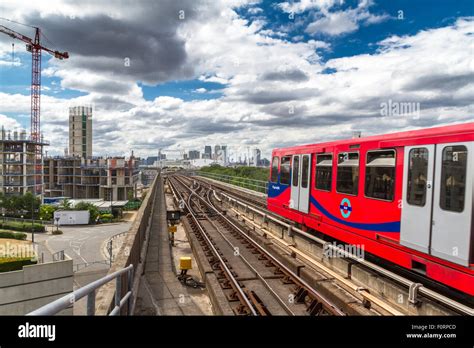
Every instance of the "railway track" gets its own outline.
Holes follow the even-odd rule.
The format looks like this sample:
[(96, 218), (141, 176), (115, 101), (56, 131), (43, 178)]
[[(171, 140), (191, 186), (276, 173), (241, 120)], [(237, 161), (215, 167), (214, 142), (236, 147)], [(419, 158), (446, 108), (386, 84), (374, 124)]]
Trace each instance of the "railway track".
[(175, 195), (182, 203), (188, 213), (186, 217), (219, 281), (220, 285), (236, 315), (345, 315), (345, 313), (327, 298), (314, 289), (300, 277), (273, 256), (248, 235), (244, 229), (225, 215), (214, 205), (211, 195), (212, 191), (200, 185), (193, 188), (189, 186), (190, 182), (178, 177), (168, 177), (170, 186)]
[[(230, 188), (222, 185), (199, 178), (193, 177), (193, 181), (202, 186), (206, 186), (210, 188), (217, 189), (221, 195), (224, 194), (228, 200), (233, 200), (245, 208), (246, 213), (248, 209), (252, 210), (249, 215), (261, 215), (271, 219), (279, 223), (283, 226), (290, 226), (289, 221), (270, 212), (259, 204), (254, 203), (255, 199), (248, 199), (246, 195), (236, 192)], [(417, 301), (422, 299), (425, 296), (446, 308), (452, 310), (456, 313), (467, 315), (474, 315), (474, 310), (470, 307), (465, 305), (450, 297), (429, 289), (423, 287), (423, 291), (419, 291)], [(377, 303), (380, 308), (389, 314), (399, 315), (402, 314), (399, 310), (395, 309), (381, 296), (366, 290), (362, 287), (358, 286), (346, 279), (340, 279), (343, 283), (345, 290), (352, 290), (354, 294), (366, 301), (373, 303)], [(291, 243), (286, 243), (277, 237), (272, 240), (282, 249), (293, 255), (298, 255), (299, 259), (311, 267), (322, 270), (327, 273), (329, 271), (333, 276), (337, 276), (328, 267), (305, 252), (299, 250)], [(350, 260), (359, 262), (372, 271), (389, 279), (411, 288), (410, 284), (418, 284), (399, 275), (368, 262), (355, 259)], [(243, 212), (233, 211), (249, 224), (256, 228), (262, 227), (254, 223), (252, 219), (245, 218)], [(323, 245), (324, 241), (309, 235), (303, 231), (299, 231)], [(185, 177), (188, 182), (192, 180)], [(298, 231), (298, 228), (291, 227)]]

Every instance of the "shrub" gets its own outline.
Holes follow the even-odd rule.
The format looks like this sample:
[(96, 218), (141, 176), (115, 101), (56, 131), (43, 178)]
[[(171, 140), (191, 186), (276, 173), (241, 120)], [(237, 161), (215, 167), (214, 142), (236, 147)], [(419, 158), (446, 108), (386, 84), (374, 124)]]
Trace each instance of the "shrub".
[(41, 218), (46, 221), (52, 221), (54, 217), (54, 213), (57, 209), (57, 207), (50, 205), (41, 205), (39, 214), (40, 218)]
[(112, 219), (114, 218), (113, 214), (107, 213), (103, 214), (101, 214), (100, 217), (102, 219)]
[(63, 234), (63, 231), (61, 230), (53, 230), (52, 234), (55, 235), (59, 235)]
[(4, 257), (6, 258), (0, 258), (0, 272), (5, 272), (21, 270), (24, 266), (38, 263), (35, 261), (30, 258), (28, 258)]
[(27, 236), (27, 234), (25, 233), (17, 233), (10, 231), (0, 231), (0, 238), (12, 239), (21, 240), (26, 240)]
[(36, 232), (45, 232), (45, 228), (44, 225), (38, 223), (30, 224), (32, 223), (22, 222), (11, 221), (7, 221), (0, 224), (0, 228), (9, 229), (9, 230), (25, 232), (31, 232), (32, 230), (32, 225), (33, 227), (33, 231)]

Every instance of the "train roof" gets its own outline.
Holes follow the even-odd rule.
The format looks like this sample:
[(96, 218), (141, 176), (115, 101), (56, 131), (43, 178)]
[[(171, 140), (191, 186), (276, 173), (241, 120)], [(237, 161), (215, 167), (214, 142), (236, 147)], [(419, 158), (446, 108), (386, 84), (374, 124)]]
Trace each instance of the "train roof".
[(428, 128), (392, 133), (382, 134), (358, 138), (344, 139), (326, 142), (318, 142), (290, 147), (280, 148), (275, 148), (274, 151), (290, 150), (295, 151), (306, 149), (310, 146), (327, 147), (348, 144), (362, 144), (367, 142), (382, 141), (387, 144), (399, 141), (402, 146), (404, 140), (410, 140), (427, 138), (425, 139), (441, 136), (446, 137), (460, 135), (467, 135), (474, 140), (474, 122)]

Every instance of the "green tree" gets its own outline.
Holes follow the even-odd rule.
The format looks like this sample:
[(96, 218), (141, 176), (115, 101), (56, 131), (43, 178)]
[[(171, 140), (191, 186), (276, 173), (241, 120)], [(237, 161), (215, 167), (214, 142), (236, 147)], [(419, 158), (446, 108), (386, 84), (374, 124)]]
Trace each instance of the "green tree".
[(127, 197), (129, 201), (135, 200), (134, 199), (134, 194), (133, 190), (129, 190), (127, 193)]
[(58, 208), (51, 205), (42, 205), (40, 206), (39, 217), (43, 220), (48, 221), (52, 221), (54, 216), (54, 213), (57, 209)]
[(35, 213), (37, 212), (40, 206), (40, 201), (39, 197), (35, 197), (31, 192), (27, 192), (21, 197), (19, 202), (17, 203), (20, 205), (20, 209), (29, 212), (28, 214), (31, 216), (32, 212)]
[(97, 207), (91, 203), (84, 202), (80, 202), (75, 206), (74, 210), (88, 210), (90, 214), (90, 216), (89, 223), (93, 223), (95, 222), (98, 215), (99, 215), (99, 211)]
[(71, 201), (67, 198), (64, 198), (59, 206), (60, 209), (63, 210), (70, 210), (72, 209), (72, 205)]

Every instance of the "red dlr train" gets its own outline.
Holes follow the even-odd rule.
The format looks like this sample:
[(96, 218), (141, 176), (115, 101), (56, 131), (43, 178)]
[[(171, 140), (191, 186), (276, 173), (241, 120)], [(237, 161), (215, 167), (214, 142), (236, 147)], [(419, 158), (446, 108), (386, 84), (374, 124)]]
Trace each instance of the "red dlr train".
[(461, 124), (361, 138), (277, 149), (273, 149), (268, 194), (268, 209), (301, 225), (329, 236), (345, 243), (359, 246), (366, 252), (423, 275), (467, 294), (474, 295), (474, 123)]

